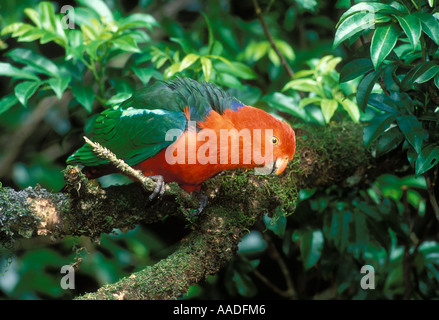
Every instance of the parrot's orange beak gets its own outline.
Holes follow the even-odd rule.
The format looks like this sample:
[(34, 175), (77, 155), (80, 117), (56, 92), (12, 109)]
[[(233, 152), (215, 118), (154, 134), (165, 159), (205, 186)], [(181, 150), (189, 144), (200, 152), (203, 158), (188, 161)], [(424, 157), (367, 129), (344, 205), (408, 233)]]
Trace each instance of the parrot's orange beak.
[(275, 174), (277, 175), (281, 174), (286, 168), (288, 164), (289, 160), (287, 156), (286, 158), (278, 158), (275, 163), (275, 169), (276, 167)]

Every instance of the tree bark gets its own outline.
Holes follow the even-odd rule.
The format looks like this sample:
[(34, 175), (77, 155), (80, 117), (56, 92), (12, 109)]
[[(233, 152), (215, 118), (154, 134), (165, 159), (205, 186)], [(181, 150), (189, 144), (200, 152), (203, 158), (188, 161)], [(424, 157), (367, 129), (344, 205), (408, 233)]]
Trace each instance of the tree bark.
[(149, 201), (145, 190), (137, 183), (124, 186), (114, 186), (104, 189), (92, 181), (88, 181), (76, 166), (65, 169), (66, 186), (62, 192), (52, 193), (38, 187), (15, 191), (9, 188), (0, 188), (0, 243), (7, 245), (22, 238), (46, 236), (56, 239), (69, 235), (84, 235), (96, 239), (103, 233), (109, 233), (115, 228), (131, 228), (141, 221), (149, 223), (162, 219), (167, 215), (183, 214), (194, 227), (192, 232), (182, 240), (178, 249), (167, 258), (115, 283), (104, 286), (96, 292), (83, 295), (79, 299), (174, 299), (187, 292), (190, 286), (219, 271), (236, 253), (241, 237), (267, 212), (282, 212), (289, 215), (294, 212), (299, 189), (304, 188), (334, 185), (353, 186), (365, 182), (371, 174), (376, 176), (375, 161), (363, 147), (362, 138), (362, 126), (353, 124), (337, 124), (326, 128), (310, 129), (296, 129), (297, 147), (295, 158), (281, 176), (256, 176), (243, 170), (224, 172), (204, 183), (201, 191), (209, 197), (209, 203), (200, 216), (191, 219), (191, 215), (198, 207), (197, 201), (174, 184), (168, 184), (166, 193), (162, 198)]

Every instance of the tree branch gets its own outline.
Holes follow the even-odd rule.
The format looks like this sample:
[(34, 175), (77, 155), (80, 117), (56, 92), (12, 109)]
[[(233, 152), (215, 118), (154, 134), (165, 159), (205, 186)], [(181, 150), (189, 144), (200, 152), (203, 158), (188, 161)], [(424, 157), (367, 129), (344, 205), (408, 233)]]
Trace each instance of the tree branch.
[[(176, 298), (187, 291), (190, 286), (205, 279), (206, 275), (215, 273), (234, 256), (241, 238), (263, 215), (276, 209), (286, 213), (293, 213), (299, 188), (334, 185), (353, 186), (368, 179), (369, 173), (378, 174), (373, 160), (362, 147), (362, 125), (347, 124), (309, 130), (296, 128), (297, 144), (296, 157), (282, 176), (256, 176), (244, 170), (224, 172), (204, 183), (201, 191), (209, 197), (209, 202), (202, 214), (193, 221), (193, 231), (181, 243), (179, 249), (165, 259), (113, 284), (105, 286), (96, 292), (85, 295), (80, 299), (169, 299)], [(88, 181), (76, 166), (65, 169), (66, 186), (62, 193), (51, 193), (41, 188), (30, 188), (17, 192), (9, 188), (0, 188), (0, 243), (11, 243), (18, 239), (44, 235), (56, 239), (69, 235), (84, 235), (97, 239), (101, 233), (109, 233), (115, 228), (131, 228), (141, 221), (152, 222), (162, 219), (167, 215), (180, 213), (190, 220), (191, 212), (199, 207), (197, 201), (173, 184), (167, 185), (167, 191), (162, 198), (149, 201), (145, 190), (135, 183), (124, 186), (115, 186), (103, 189), (92, 181)]]

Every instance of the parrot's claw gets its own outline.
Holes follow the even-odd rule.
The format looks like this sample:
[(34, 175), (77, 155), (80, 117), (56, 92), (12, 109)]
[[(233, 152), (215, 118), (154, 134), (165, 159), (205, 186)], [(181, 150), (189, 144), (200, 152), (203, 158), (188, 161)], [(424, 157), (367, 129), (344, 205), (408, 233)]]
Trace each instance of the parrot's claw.
[(152, 200), (158, 195), (162, 196), (164, 194), (165, 190), (165, 182), (163, 176), (159, 175), (154, 175), (156, 176), (150, 176), (148, 177), (156, 181), (157, 184), (152, 194), (149, 196), (149, 200)]

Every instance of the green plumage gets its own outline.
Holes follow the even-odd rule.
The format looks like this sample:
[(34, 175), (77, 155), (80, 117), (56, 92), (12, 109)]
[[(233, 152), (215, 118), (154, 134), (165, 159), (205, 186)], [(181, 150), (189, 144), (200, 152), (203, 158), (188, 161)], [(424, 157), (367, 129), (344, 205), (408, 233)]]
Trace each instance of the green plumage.
[[(187, 105), (190, 109), (190, 116), (192, 121), (204, 120), (212, 109), (222, 114), (227, 109), (237, 110), (243, 104), (214, 85), (206, 83), (199, 83), (193, 80), (180, 78), (171, 82), (158, 82), (148, 87), (138, 90), (127, 100), (119, 106), (105, 110), (97, 117), (89, 137), (92, 141), (97, 142), (109, 149), (120, 159), (122, 159), (130, 165), (134, 165), (153, 156), (174, 142), (166, 140), (166, 133), (172, 129), (177, 129), (182, 132), (186, 129), (187, 121), (183, 113)], [(107, 164), (108, 160), (102, 159), (96, 156), (88, 144), (84, 145), (66, 160), (68, 164), (91, 166)]]

